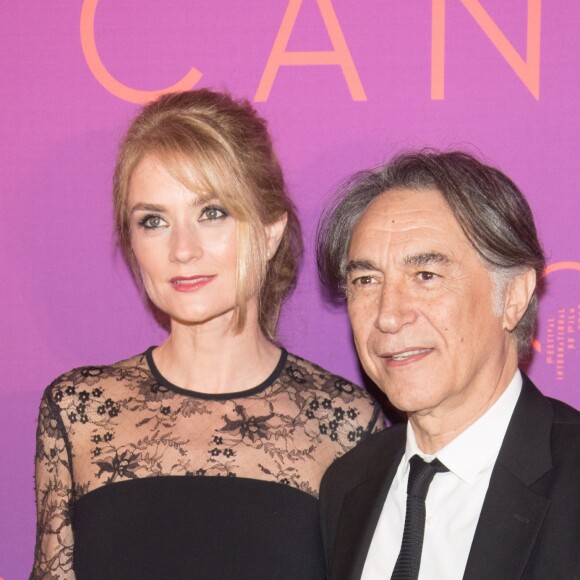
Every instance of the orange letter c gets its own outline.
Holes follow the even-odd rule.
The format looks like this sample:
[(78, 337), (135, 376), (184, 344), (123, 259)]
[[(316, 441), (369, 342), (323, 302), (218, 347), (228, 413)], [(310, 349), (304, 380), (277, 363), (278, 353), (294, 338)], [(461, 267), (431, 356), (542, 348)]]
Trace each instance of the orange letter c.
[[(558, 262), (548, 265), (543, 272), (542, 277), (546, 277), (553, 272), (564, 270), (580, 271), (580, 262), (568, 261), (563, 262)], [(542, 347), (540, 342), (535, 338), (532, 342), (533, 348), (538, 352), (542, 352)]]
[(99, 83), (110, 93), (123, 100), (134, 103), (143, 104), (155, 99), (165, 93), (188, 90), (194, 87), (202, 77), (202, 73), (193, 67), (183, 78), (173, 85), (160, 90), (148, 91), (133, 89), (122, 84), (109, 73), (99, 56), (95, 41), (94, 24), (96, 9), (99, 0), (84, 0), (81, 13), (80, 28), (81, 44), (84, 56), (91, 71)]

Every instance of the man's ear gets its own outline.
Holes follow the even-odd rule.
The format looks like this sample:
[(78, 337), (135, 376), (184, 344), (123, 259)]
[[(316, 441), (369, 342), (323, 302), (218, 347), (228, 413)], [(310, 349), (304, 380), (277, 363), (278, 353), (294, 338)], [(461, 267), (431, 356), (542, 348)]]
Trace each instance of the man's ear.
[(267, 259), (270, 260), (275, 255), (285, 230), (287, 222), (287, 213), (284, 213), (279, 219), (272, 223), (264, 226), (264, 230), (266, 239), (266, 245)]
[(526, 311), (536, 286), (536, 271), (531, 268), (514, 276), (508, 283), (505, 299), (503, 318), (503, 328), (511, 332), (515, 328)]

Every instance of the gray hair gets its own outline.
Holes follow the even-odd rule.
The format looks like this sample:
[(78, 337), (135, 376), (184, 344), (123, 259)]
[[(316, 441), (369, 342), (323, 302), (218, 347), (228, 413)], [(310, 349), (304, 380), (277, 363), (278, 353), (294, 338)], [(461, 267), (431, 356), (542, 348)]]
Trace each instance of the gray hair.
[[(541, 277), (546, 264), (544, 252), (538, 237), (531, 209), (523, 195), (514, 183), (498, 169), (484, 164), (468, 153), (456, 151), (442, 153), (427, 150), (400, 154), (387, 164), (374, 170), (359, 172), (345, 182), (323, 214), (317, 232), (317, 262), (320, 279), (331, 292), (343, 294), (348, 251), (354, 228), (372, 201), (386, 191), (397, 189), (425, 190), (433, 188), (442, 194), (466, 236), (491, 274), (494, 284), (494, 310), (499, 310), (507, 282), (515, 275), (530, 268), (535, 270), (537, 280)], [(526, 312), (514, 330), (520, 359), (528, 352), (535, 330), (538, 302), (538, 288), (535, 289)]]

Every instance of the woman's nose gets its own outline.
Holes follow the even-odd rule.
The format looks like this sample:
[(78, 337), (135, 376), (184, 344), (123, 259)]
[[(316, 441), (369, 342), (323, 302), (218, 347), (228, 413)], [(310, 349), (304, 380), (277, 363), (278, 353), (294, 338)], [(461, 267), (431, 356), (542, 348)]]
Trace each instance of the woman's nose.
[(196, 260), (202, 257), (203, 253), (203, 248), (197, 232), (193, 228), (185, 227), (174, 228), (171, 237), (170, 259), (175, 262), (186, 263), (192, 260)]

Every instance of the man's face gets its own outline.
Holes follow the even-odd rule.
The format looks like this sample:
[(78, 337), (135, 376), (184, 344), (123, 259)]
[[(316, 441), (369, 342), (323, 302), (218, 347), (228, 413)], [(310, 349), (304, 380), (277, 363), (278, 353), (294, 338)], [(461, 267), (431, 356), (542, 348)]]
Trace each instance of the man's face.
[(494, 312), (492, 277), (469, 242), (441, 194), (435, 190), (393, 190), (381, 194), (369, 207), (354, 230), (348, 254), (347, 283), (348, 310), (357, 349), (366, 372), (386, 394), (395, 407), (412, 414), (439, 416), (460, 408), (469, 408), (474, 412), (485, 407), (499, 385), (506, 386), (516, 368), (515, 344), (507, 331), (503, 313)]

